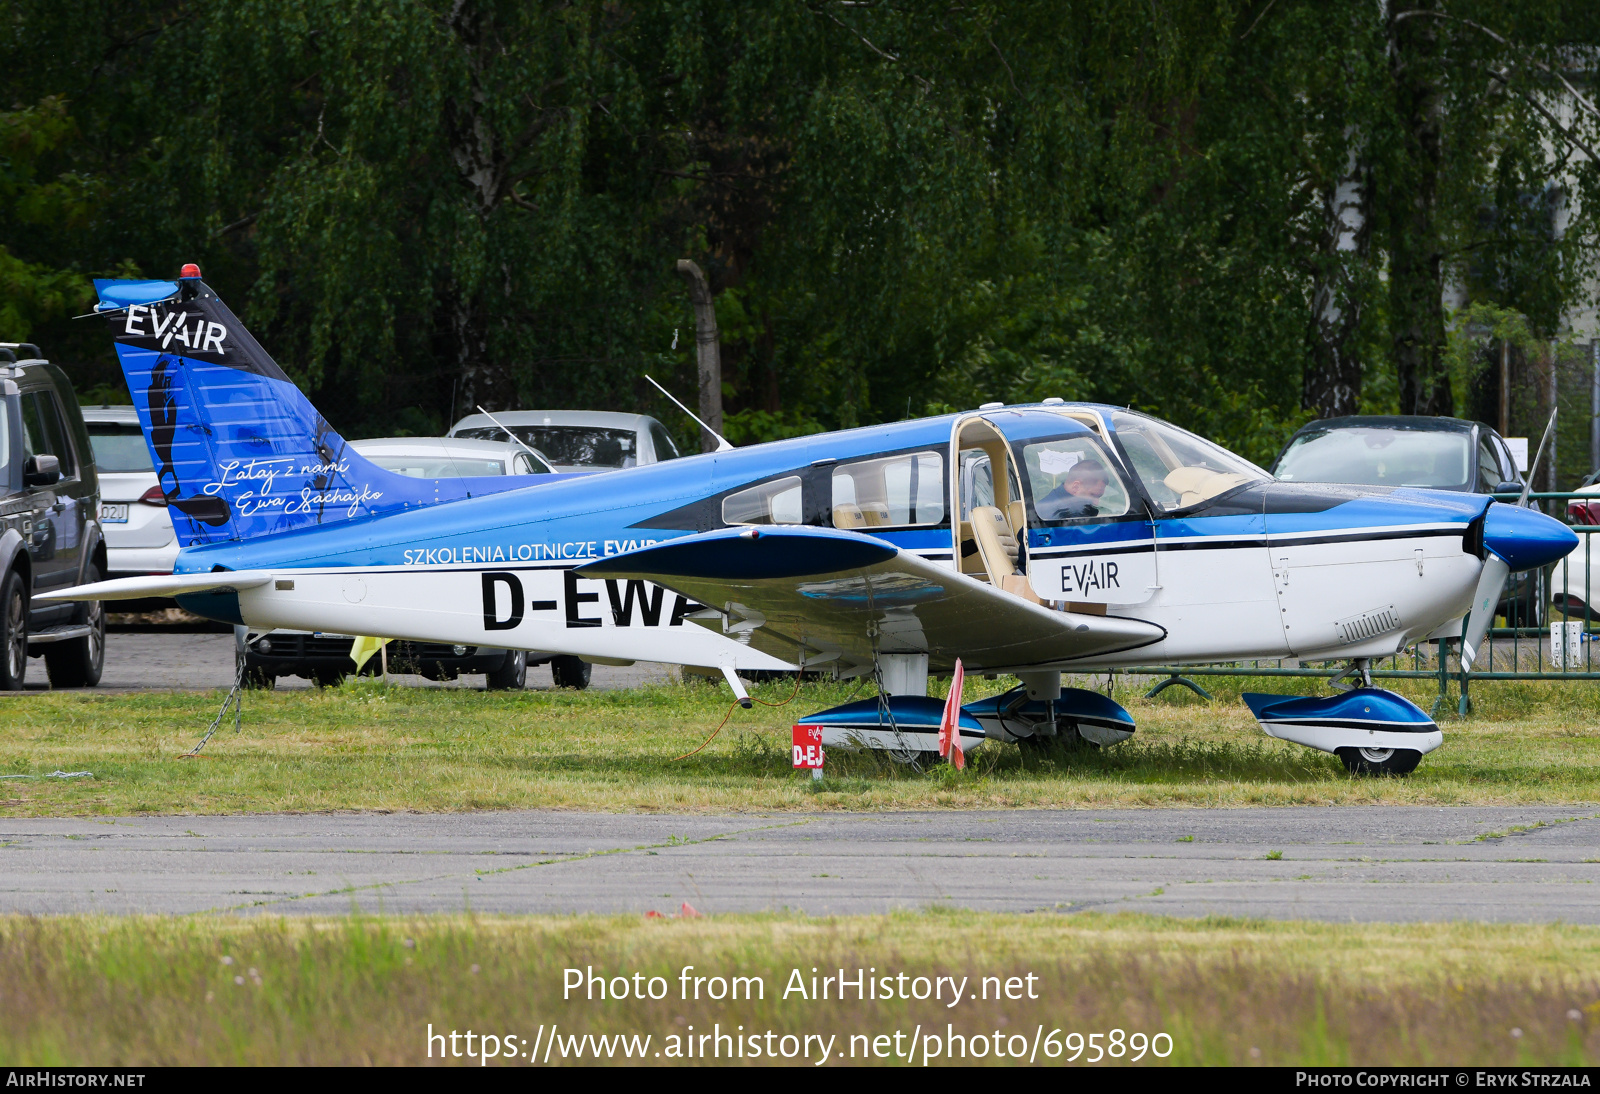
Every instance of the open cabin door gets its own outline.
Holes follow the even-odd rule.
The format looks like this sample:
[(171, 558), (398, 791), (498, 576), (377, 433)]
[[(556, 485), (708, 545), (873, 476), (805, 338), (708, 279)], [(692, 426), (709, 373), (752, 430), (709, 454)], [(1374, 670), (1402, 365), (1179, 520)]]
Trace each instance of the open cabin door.
[[(1155, 593), (1156, 573), (1152, 527), (1125, 470), (1090, 428), (1053, 411), (999, 411), (958, 421), (952, 443), (959, 495), (956, 553), (962, 571), (1004, 586), (1005, 574), (996, 582), (989, 551), (984, 550), (985, 520), (1010, 532), (1016, 544), (1015, 565), (1033, 598), (1074, 611), (1104, 614), (1110, 606), (1143, 604)], [(993, 473), (1001, 465), (1007, 469), (1003, 477)]]

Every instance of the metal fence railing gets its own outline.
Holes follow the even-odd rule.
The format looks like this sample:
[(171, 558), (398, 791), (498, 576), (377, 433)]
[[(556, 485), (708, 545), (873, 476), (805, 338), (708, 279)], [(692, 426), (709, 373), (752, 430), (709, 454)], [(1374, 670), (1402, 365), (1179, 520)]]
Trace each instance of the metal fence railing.
[[(1594, 566), (1600, 562), (1600, 493), (1544, 492), (1530, 494), (1529, 501), (1564, 519), (1580, 537), (1580, 545), (1558, 564), (1511, 578), (1496, 623), (1470, 674), (1461, 666), (1460, 635), (1417, 642), (1398, 655), (1370, 662), (1370, 676), (1375, 679), (1431, 679), (1439, 682), (1433, 713), (1447, 707), (1452, 680), (1458, 687), (1458, 713), (1469, 714), (1471, 680), (1600, 680), (1600, 615), (1590, 591), (1597, 582)], [(1165, 676), (1146, 694), (1152, 696), (1171, 686), (1185, 686), (1205, 698), (1211, 698), (1194, 678), (1228, 676), (1330, 678), (1348, 659), (1323, 662), (1321, 669), (1282, 659), (1187, 665), (1156, 665), (1119, 668), (1117, 674)], [(1515, 502), (1518, 495), (1497, 495), (1498, 500)]]

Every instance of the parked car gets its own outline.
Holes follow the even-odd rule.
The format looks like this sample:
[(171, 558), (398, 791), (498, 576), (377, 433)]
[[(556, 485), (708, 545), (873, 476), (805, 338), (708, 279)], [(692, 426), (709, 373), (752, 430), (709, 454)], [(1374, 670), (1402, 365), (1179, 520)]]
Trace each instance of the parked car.
[[(414, 477), (429, 478), (551, 474), (551, 463), (541, 454), (513, 441), (464, 438), (411, 437), (370, 439), (351, 442), (350, 447), (381, 468)], [(399, 641), (389, 644), (388, 657), (390, 672), (415, 673), (436, 680), (453, 680), (464, 674), (483, 674), (490, 690), (524, 688), (528, 667), (549, 662), (557, 686), (585, 688), (591, 679), (591, 666), (575, 657), (532, 654), (492, 647)], [(237, 655), (243, 658), (247, 684), (271, 688), (280, 676), (299, 676), (325, 687), (357, 671), (350, 654), (354, 635), (277, 630), (247, 642), (241, 628), (236, 630)], [(361, 669), (365, 675), (381, 672), (381, 659), (375, 656)]]
[(43, 657), (52, 687), (94, 686), (99, 682), (104, 664), (105, 618), (101, 602), (35, 605), (33, 595), (102, 579), (108, 568), (106, 547), (98, 518), (99, 486), (91, 445), (70, 380), (31, 344), (0, 344), (0, 562), (0, 691), (23, 688), (29, 658)]
[(1397, 415), (1393, 416), (1352, 416), (1319, 420), (1302, 427), (1290, 439), (1270, 470), (1283, 481), (1347, 483), (1378, 486), (1415, 487), (1490, 494), (1520, 492), (1523, 481), (1508, 444), (1487, 424), (1454, 418)]
[[(130, 405), (102, 405), (81, 408), (101, 488), (100, 519), (107, 546), (108, 578), (171, 573), (180, 547), (135, 408)], [(127, 606), (124, 610), (142, 610), (136, 606)]]
[(381, 468), (408, 476), (431, 479), (507, 475), (541, 475), (555, 472), (551, 462), (534, 446), (527, 447), (506, 439), (502, 433), (499, 439), (412, 437), (370, 439), (351, 442), (350, 447)]
[[(1600, 619), (1600, 557), (1600, 542), (1591, 534), (1582, 534), (1578, 548), (1562, 563), (1556, 566), (1553, 585), (1559, 590), (1552, 599), (1567, 617)], [(1570, 523), (1579, 526), (1600, 526), (1600, 483), (1585, 481), (1575, 492), (1584, 495), (1594, 495), (1594, 501), (1586, 497), (1570, 499), (1567, 505), (1567, 516)]]
[[(1373, 415), (1330, 418), (1308, 423), (1292, 436), (1272, 466), (1271, 472), (1282, 481), (1343, 483), (1390, 487), (1417, 487), (1484, 494), (1513, 494), (1523, 490), (1523, 477), (1509, 445), (1489, 424), (1448, 417)], [(1513, 626), (1541, 626), (1543, 620), (1545, 576), (1539, 572), (1513, 575), (1499, 609)]]
[(505, 440), (507, 428), (527, 444), (545, 454), (558, 471), (565, 473), (626, 468), (674, 459), (680, 455), (666, 428), (653, 417), (635, 414), (591, 411), (551, 411), (529, 410), (497, 412), (492, 417), (477, 413), (463, 418), (450, 429), (448, 437)]

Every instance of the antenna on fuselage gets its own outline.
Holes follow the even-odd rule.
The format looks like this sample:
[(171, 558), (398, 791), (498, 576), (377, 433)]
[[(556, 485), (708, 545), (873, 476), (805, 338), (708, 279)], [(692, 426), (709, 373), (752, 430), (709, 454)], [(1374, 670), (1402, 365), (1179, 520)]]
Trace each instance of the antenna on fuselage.
[(648, 374), (643, 377), (649, 382), (708, 433), (717, 439), (718, 443), (717, 451), (732, 451), (735, 447), (724, 437), (713, 430), (661, 385), (655, 381)]

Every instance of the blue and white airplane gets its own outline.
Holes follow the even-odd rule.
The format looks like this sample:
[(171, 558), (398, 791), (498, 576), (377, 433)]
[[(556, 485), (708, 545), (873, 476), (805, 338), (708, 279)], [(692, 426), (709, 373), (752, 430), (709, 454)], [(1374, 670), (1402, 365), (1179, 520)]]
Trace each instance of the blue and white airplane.
[[(574, 654), (594, 662), (664, 661), (720, 671), (745, 703), (739, 670), (821, 669), (841, 678), (875, 675), (882, 697), (804, 718), (824, 727), (824, 744), (882, 747), (910, 757), (933, 750), (942, 703), (926, 696), (928, 675), (949, 673), (959, 657), (970, 673), (1016, 673), (1022, 686), (963, 710), (963, 748), (991, 739), (1035, 743), (1063, 735), (1103, 744), (1126, 739), (1135, 727), (1126, 710), (1095, 692), (1062, 687), (1061, 673), (1249, 658), (1348, 659), (1356, 668), (1434, 634), (1465, 635), (1469, 651), (1480, 646), (1508, 573), (1550, 564), (1578, 542), (1566, 526), (1537, 512), (1458, 493), (1285, 483), (1226, 450), (1158, 419), (1122, 408), (1048, 400), (824, 434), (579, 478), (416, 480), (380, 470), (350, 449), (190, 266), (177, 281), (97, 281), (100, 300), (184, 546), (174, 575), (113, 580), (53, 594), (48, 599), (116, 599), (169, 594), (194, 613), (261, 631), (289, 628)], [(1268, 734), (1338, 754), (1353, 772), (1405, 773), (1443, 740), (1438, 727), (1413, 703), (1370, 685), (1327, 698), (1246, 697)]]

